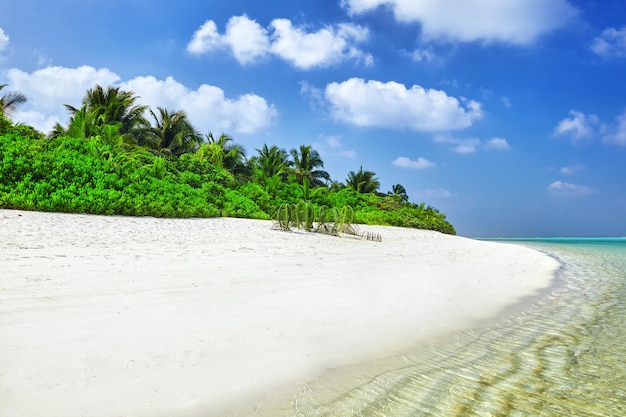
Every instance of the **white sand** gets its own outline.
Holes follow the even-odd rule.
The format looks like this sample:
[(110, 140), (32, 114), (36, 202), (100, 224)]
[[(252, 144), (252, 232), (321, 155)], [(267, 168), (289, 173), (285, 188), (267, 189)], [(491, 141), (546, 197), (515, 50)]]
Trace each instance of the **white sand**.
[(255, 404), (278, 395), (295, 394), (302, 385), (328, 369), (392, 355), (469, 328), (548, 286), (558, 262), (522, 246), (480, 242), (421, 230), (381, 227), (361, 227), (382, 234), (382, 243), (298, 232), (272, 230), (272, 222), (237, 219), (197, 219), (175, 220), (38, 213), (0, 210), (0, 415), (10, 417), (215, 416), (253, 409)]

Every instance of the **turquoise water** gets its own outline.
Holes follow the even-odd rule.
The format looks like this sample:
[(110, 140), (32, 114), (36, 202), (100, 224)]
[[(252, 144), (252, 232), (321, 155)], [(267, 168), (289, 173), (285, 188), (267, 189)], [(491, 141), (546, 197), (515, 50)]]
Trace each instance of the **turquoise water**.
[(506, 240), (543, 251), (559, 259), (562, 264), (552, 288), (520, 313), (504, 319), (496, 326), (460, 334), (448, 344), (418, 349), (410, 354), (365, 365), (332, 371), (310, 384), (283, 410), (273, 410), (267, 415), (312, 416), (407, 416), (626, 416), (626, 238), (600, 238), (596, 239), (550, 239)]

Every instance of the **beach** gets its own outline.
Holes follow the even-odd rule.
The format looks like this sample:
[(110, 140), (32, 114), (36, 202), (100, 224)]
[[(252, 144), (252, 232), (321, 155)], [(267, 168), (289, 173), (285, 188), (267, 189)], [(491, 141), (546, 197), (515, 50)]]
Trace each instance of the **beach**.
[(0, 210), (0, 401), (5, 417), (60, 416), (219, 416), (252, 414), (259, 404), (288, 402), (304, 385), (328, 371), (393, 356), (448, 339), (456, 333), (496, 323), (507, 311), (523, 309), (524, 303), (550, 286), (559, 262), (543, 253), (519, 245), (479, 241), (422, 230), (360, 225), (360, 231), (380, 234), (382, 242), (296, 231), (277, 231), (271, 221), (227, 218), (199, 219), (167, 219), (116, 217)]

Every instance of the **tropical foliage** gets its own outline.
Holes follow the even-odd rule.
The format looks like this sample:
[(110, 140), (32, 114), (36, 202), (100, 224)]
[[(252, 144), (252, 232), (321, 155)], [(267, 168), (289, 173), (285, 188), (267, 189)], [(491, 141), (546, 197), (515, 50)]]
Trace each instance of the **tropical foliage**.
[(405, 188), (400, 184), (397, 184), (393, 185), (391, 190), (387, 193), (388, 195), (396, 198), (403, 202), (408, 202), (409, 198), (409, 197)]
[(380, 186), (380, 184), (373, 171), (364, 171), (361, 166), (358, 172), (350, 171), (346, 180), (346, 185), (356, 191), (360, 193), (376, 193)]
[(8, 84), (0, 84), (0, 116), (11, 117), (20, 105), (26, 103), (27, 99), (23, 94), (18, 92), (12, 91), (2, 93), (2, 91)]
[(0, 208), (116, 215), (171, 217), (200, 217), (223, 216), (267, 219), (274, 218), (282, 228), (300, 227), (306, 230), (337, 234), (357, 234), (356, 223), (423, 228), (454, 234), (455, 230), (442, 213), (424, 203), (409, 203), (406, 189), (397, 183), (387, 194), (379, 194), (380, 183), (374, 172), (361, 169), (349, 173), (345, 182), (332, 181), (318, 152), (307, 144), (289, 152), (276, 146), (264, 144), (248, 159), (244, 148), (223, 132), (219, 137), (198, 132), (182, 111), (159, 108), (155, 111), (137, 104), (135, 95), (117, 88), (97, 86), (88, 92), (79, 108), (66, 106), (70, 114), (67, 126), (57, 125), (47, 137), (29, 126), (14, 123), (5, 116), (26, 100), (16, 93), (3, 96), (0, 120)]
[(292, 149), (290, 152), (293, 163), (293, 174), (297, 182), (302, 185), (302, 194), (304, 199), (308, 201), (309, 195), (309, 191), (311, 187), (320, 187), (326, 184), (330, 180), (330, 176), (326, 171), (316, 168), (323, 168), (324, 164), (318, 152), (312, 149), (310, 145), (301, 145), (299, 149)]

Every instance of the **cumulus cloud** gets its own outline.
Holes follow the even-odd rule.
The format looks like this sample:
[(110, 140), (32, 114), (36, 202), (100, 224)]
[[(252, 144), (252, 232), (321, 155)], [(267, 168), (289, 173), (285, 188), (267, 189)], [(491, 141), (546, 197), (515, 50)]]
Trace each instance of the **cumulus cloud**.
[(225, 34), (221, 35), (218, 31), (215, 22), (208, 20), (193, 34), (192, 38), (187, 47), (187, 51), (193, 54), (201, 54), (218, 49), (229, 49), (241, 64), (246, 64), (254, 62), (268, 53), (269, 49), (269, 41), (267, 33), (256, 21), (249, 19), (246, 15), (234, 16), (230, 18), (226, 26)]
[(25, 94), (29, 100), (18, 112), (15, 119), (31, 125), (44, 132), (49, 132), (56, 121), (65, 124), (68, 118), (63, 104), (79, 106), (87, 90), (92, 88), (97, 84), (104, 86), (115, 85), (139, 95), (138, 103), (148, 105), (155, 110), (157, 106), (175, 110), (184, 110), (194, 125), (203, 132), (252, 133), (257, 132), (269, 126), (277, 116), (277, 110), (263, 98), (253, 94), (245, 94), (236, 98), (228, 98), (220, 88), (204, 84), (193, 91), (170, 77), (160, 81), (151, 76), (138, 77), (122, 83), (118, 75), (107, 69), (97, 69), (87, 66), (77, 68), (49, 67), (29, 73), (16, 69), (9, 70), (5, 74), (12, 88)]
[(559, 122), (554, 131), (554, 135), (568, 137), (574, 144), (591, 139), (596, 132), (596, 130), (599, 120), (596, 115), (587, 115), (579, 111), (571, 110), (570, 112), (571, 118), (566, 118)]
[(396, 159), (392, 161), (392, 165), (403, 168), (420, 169), (434, 168), (437, 164), (419, 156), (416, 160), (411, 160), (410, 158), (401, 156)]
[(98, 69), (88, 66), (83, 66), (75, 68), (68, 68), (56, 66), (50, 66), (30, 73), (17, 69), (10, 69), (4, 73), (8, 83), (13, 90), (21, 92), (28, 98), (28, 102), (18, 110), (14, 119), (32, 126), (44, 132), (50, 131), (54, 124), (58, 122), (64, 124), (67, 119), (67, 113), (64, 105), (68, 104), (76, 107), (80, 107), (82, 99), (88, 89), (93, 88), (96, 84), (105, 85), (110, 85), (119, 81), (121, 77), (107, 69)]
[(194, 125), (203, 132), (251, 133), (259, 131), (269, 126), (277, 115), (276, 109), (263, 98), (253, 94), (245, 94), (236, 98), (227, 98), (223, 90), (215, 86), (204, 84), (200, 85), (196, 90), (191, 90), (171, 77), (168, 77), (164, 80), (159, 80), (152, 76), (137, 77), (124, 83), (120, 84), (123, 89), (132, 91), (141, 97), (140, 101), (154, 109), (158, 106), (167, 108), (184, 110)]
[(0, 29), (0, 52), (1, 52), (6, 48), (8, 47), (9, 43), (9, 36), (5, 34), (5, 33), (1, 27)]
[(351, 14), (360, 14), (373, 11), (382, 6), (390, 8), (399, 22), (419, 22), (424, 40), (439, 40), (469, 42), (475, 41), (490, 42), (501, 42), (522, 45), (533, 43), (539, 36), (565, 26), (578, 14), (577, 10), (565, 0), (460, 0), (342, 0), (341, 4)]
[(368, 37), (368, 29), (349, 24), (341, 24), (336, 27), (326, 27), (316, 32), (307, 33), (301, 28), (294, 28), (288, 19), (276, 19), (271, 24), (273, 31), (271, 49), (273, 53), (300, 69), (307, 69), (332, 65), (348, 59), (365, 62), (369, 66), (373, 61), (371, 55), (365, 53), (352, 45), (365, 41)]
[(207, 20), (200, 28), (195, 31), (190, 42), (188, 44), (186, 49), (189, 53), (196, 54), (202, 54), (221, 47), (225, 45), (221, 36), (218, 32), (216, 23), (211, 20)]
[(363, 127), (381, 127), (397, 129), (410, 129), (418, 131), (445, 131), (462, 129), (471, 126), (473, 122), (482, 117), (481, 105), (477, 102), (448, 96), (444, 91), (431, 89), (427, 90), (417, 85), (408, 88), (402, 84), (395, 82), (366, 81), (359, 78), (353, 78), (340, 83), (334, 82), (327, 85), (325, 91), (325, 98), (330, 107), (331, 114), (335, 120)]
[(584, 195), (589, 194), (594, 192), (594, 190), (586, 186), (582, 185), (559, 181), (555, 181), (547, 186), (549, 192), (554, 194), (561, 195)]
[(208, 20), (195, 32), (187, 46), (187, 51), (193, 54), (201, 54), (221, 49), (229, 49), (240, 64), (252, 63), (269, 54), (279, 57), (299, 69), (307, 70), (312, 68), (330, 66), (346, 60), (354, 60), (364, 62), (367, 66), (373, 62), (372, 56), (358, 49), (356, 45), (366, 41), (369, 36), (368, 30), (360, 26), (346, 23), (326, 27), (309, 33), (304, 27), (294, 27), (289, 19), (274, 19), (268, 29), (264, 29), (260, 24), (244, 15), (231, 17), (227, 24), (225, 34), (220, 34), (214, 21)]
[(590, 46), (591, 50), (597, 54), (606, 57), (614, 56), (621, 57), (626, 56), (626, 26), (623, 26), (621, 29), (607, 28), (597, 37), (593, 40)]

